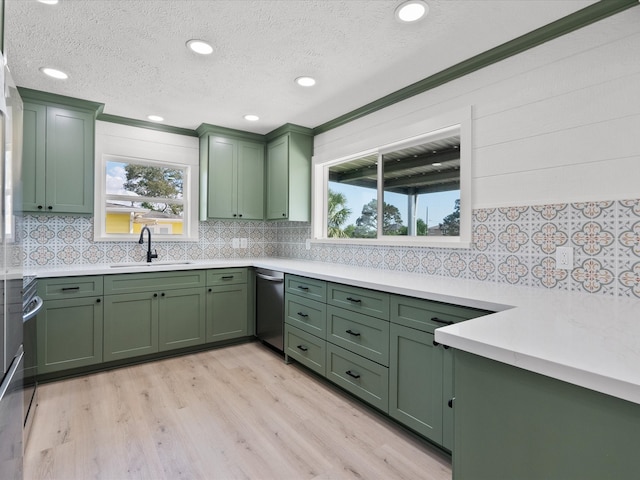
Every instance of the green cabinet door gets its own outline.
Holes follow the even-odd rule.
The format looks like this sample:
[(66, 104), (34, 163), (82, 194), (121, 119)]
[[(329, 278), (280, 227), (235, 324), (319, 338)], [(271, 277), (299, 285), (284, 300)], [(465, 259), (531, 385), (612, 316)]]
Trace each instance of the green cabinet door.
[(86, 297), (70, 299), (45, 301), (43, 308), (37, 317), (37, 348), (38, 370), (39, 374), (43, 374), (96, 364), (102, 362), (103, 358), (102, 340), (103, 318), (103, 308), (102, 297)]
[(212, 286), (207, 288), (206, 327), (206, 342), (213, 342), (248, 336), (248, 288), (246, 284), (233, 284), (231, 285)]
[(443, 430), (443, 348), (435, 346), (433, 334), (391, 323), (390, 328), (389, 402), (389, 413), (392, 417), (438, 444), (442, 444)]
[(237, 196), (236, 189), (238, 177), (237, 166), (237, 158), (238, 154), (237, 145), (237, 141), (220, 137), (209, 137), (209, 150), (208, 209), (208, 216), (214, 218), (234, 218), (237, 213)]
[(28, 211), (44, 211), (46, 204), (45, 194), (46, 158), (45, 142), (46, 136), (46, 106), (38, 104), (33, 104), (25, 102), (23, 116), (23, 154), (22, 171), (23, 193), (23, 210)]
[(267, 159), (266, 163), (267, 179), (266, 214), (268, 220), (286, 219), (288, 216), (288, 193), (289, 139), (289, 135), (284, 135), (272, 141), (267, 146)]
[(238, 158), (238, 217), (247, 220), (262, 220), (264, 217), (264, 144), (248, 142), (239, 142), (238, 149), (239, 153)]
[(170, 290), (160, 293), (158, 330), (159, 340), (159, 350), (164, 351), (184, 347), (202, 344), (205, 340), (205, 289), (201, 288), (191, 289)]
[(46, 181), (47, 210), (54, 212), (77, 213), (93, 213), (94, 151), (94, 116), (90, 113), (53, 107), (47, 107), (47, 128), (46, 151), (47, 164)]
[(158, 294), (149, 292), (112, 295), (105, 296), (104, 349), (104, 360), (107, 361), (123, 359), (158, 352)]
[(24, 102), (23, 137), (23, 162), (24, 198), (23, 207), (25, 211), (59, 213), (89, 214), (93, 212), (94, 174), (94, 143), (95, 115), (93, 111), (46, 104), (42, 102), (30, 102), (27, 97)]
[(640, 405), (543, 375), (455, 349), (455, 444), (453, 458), (453, 480), (485, 480), (506, 479), (529, 480), (572, 480), (635, 479), (639, 477), (640, 465), (638, 446), (640, 439)]
[(310, 221), (311, 190), (311, 161), (313, 149), (313, 135), (311, 130), (303, 127), (288, 124), (276, 131), (267, 144), (267, 166), (266, 201), (267, 219), (272, 220)]
[(208, 195), (207, 207), (208, 217), (213, 218), (259, 220), (264, 219), (264, 147), (263, 143), (257, 143), (216, 136), (211, 136), (209, 140), (208, 179), (207, 191)]

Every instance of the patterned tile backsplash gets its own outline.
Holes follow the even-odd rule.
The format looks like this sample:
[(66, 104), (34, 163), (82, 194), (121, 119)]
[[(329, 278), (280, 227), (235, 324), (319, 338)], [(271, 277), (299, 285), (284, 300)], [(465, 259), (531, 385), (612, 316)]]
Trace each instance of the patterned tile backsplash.
[[(93, 218), (73, 216), (25, 215), (23, 221), (24, 264), (26, 268), (36, 269), (43, 266), (60, 266), (80, 264), (90, 264), (136, 262), (145, 261), (147, 245), (140, 245), (137, 241), (117, 242), (94, 242)], [(274, 256), (276, 249), (277, 227), (274, 223), (260, 222), (209, 221), (199, 223), (199, 242), (180, 242), (152, 241), (152, 248), (157, 250), (159, 259), (165, 261)], [(247, 249), (232, 249), (232, 238), (247, 238)]]
[[(309, 225), (282, 222), (278, 225), (277, 256), (394, 270), (562, 290), (634, 297), (640, 298), (640, 200), (636, 200), (605, 201), (510, 207), (474, 210), (472, 222), (472, 247), (467, 249), (373, 246), (344, 246), (340, 244), (314, 244), (311, 250), (305, 250), (305, 241), (310, 235)], [(556, 269), (556, 248), (562, 246), (573, 247), (575, 267), (571, 270)]]
[[(472, 247), (467, 249), (319, 244), (313, 244), (311, 250), (306, 250), (305, 243), (310, 236), (310, 224), (297, 222), (255, 222), (209, 221), (200, 223), (200, 240), (196, 242), (155, 242), (159, 258), (165, 260), (192, 260), (267, 256), (293, 258), (383, 269), (554, 289), (640, 298), (640, 200), (623, 200), (508, 207), (474, 210), (472, 224)], [(146, 248), (136, 242), (93, 242), (93, 218), (68, 216), (26, 215), (23, 220), (24, 261), (27, 268), (46, 266), (144, 261)], [(557, 269), (555, 260), (556, 248), (563, 246), (574, 247), (574, 266), (572, 270)], [(232, 238), (248, 238), (248, 249), (232, 249)]]

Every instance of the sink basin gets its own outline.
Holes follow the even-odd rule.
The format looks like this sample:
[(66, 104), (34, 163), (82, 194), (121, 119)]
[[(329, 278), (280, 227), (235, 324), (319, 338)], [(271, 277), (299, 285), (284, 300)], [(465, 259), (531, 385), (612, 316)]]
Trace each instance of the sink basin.
[(114, 264), (109, 266), (111, 268), (120, 268), (143, 267), (158, 267), (176, 265), (189, 265), (193, 263), (189, 261), (175, 261), (173, 262), (153, 262), (149, 263), (145, 262), (129, 263)]

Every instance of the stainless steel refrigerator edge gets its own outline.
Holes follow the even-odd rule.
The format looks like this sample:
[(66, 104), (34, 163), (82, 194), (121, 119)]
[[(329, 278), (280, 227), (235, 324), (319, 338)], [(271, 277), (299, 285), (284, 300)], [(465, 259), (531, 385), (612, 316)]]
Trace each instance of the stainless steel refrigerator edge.
[(284, 337), (283, 338), (284, 320), (284, 274), (281, 272), (272, 271), (264, 269), (256, 269), (255, 273), (256, 281), (256, 336), (264, 343), (281, 352), (283, 351)]
[(23, 450), (24, 398), (23, 385), (24, 355), (23, 350), (22, 291), (23, 281), (20, 233), (16, 227), (16, 219), (21, 217), (21, 196), (20, 177), (22, 157), (22, 118), (23, 106), (22, 101), (6, 67), (0, 66), (2, 70), (2, 86), (4, 94), (0, 100), (0, 130), (2, 154), (0, 165), (0, 183), (2, 190), (0, 197), (2, 217), (0, 221), (1, 250), (0, 255), (0, 296), (2, 300), (0, 307), (2, 337), (1, 342), (2, 381), (0, 387), (0, 471), (3, 479), (23, 479)]

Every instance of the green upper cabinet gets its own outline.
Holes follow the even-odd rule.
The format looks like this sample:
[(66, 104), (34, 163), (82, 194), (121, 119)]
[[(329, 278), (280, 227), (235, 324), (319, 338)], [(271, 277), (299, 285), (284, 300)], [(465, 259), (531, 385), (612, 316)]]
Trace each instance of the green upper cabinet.
[(94, 142), (95, 116), (101, 105), (25, 89), (19, 89), (24, 101), (23, 160), (23, 210), (31, 212), (93, 214), (94, 178)]
[(287, 124), (268, 135), (266, 170), (267, 174), (266, 199), (266, 219), (273, 220), (310, 221), (311, 189), (311, 161), (313, 145), (313, 137), (310, 129)]
[(203, 124), (198, 130), (200, 137), (200, 180), (201, 184), (200, 219), (205, 220), (209, 218), (255, 220), (264, 220), (264, 168), (265, 144), (262, 136)]

